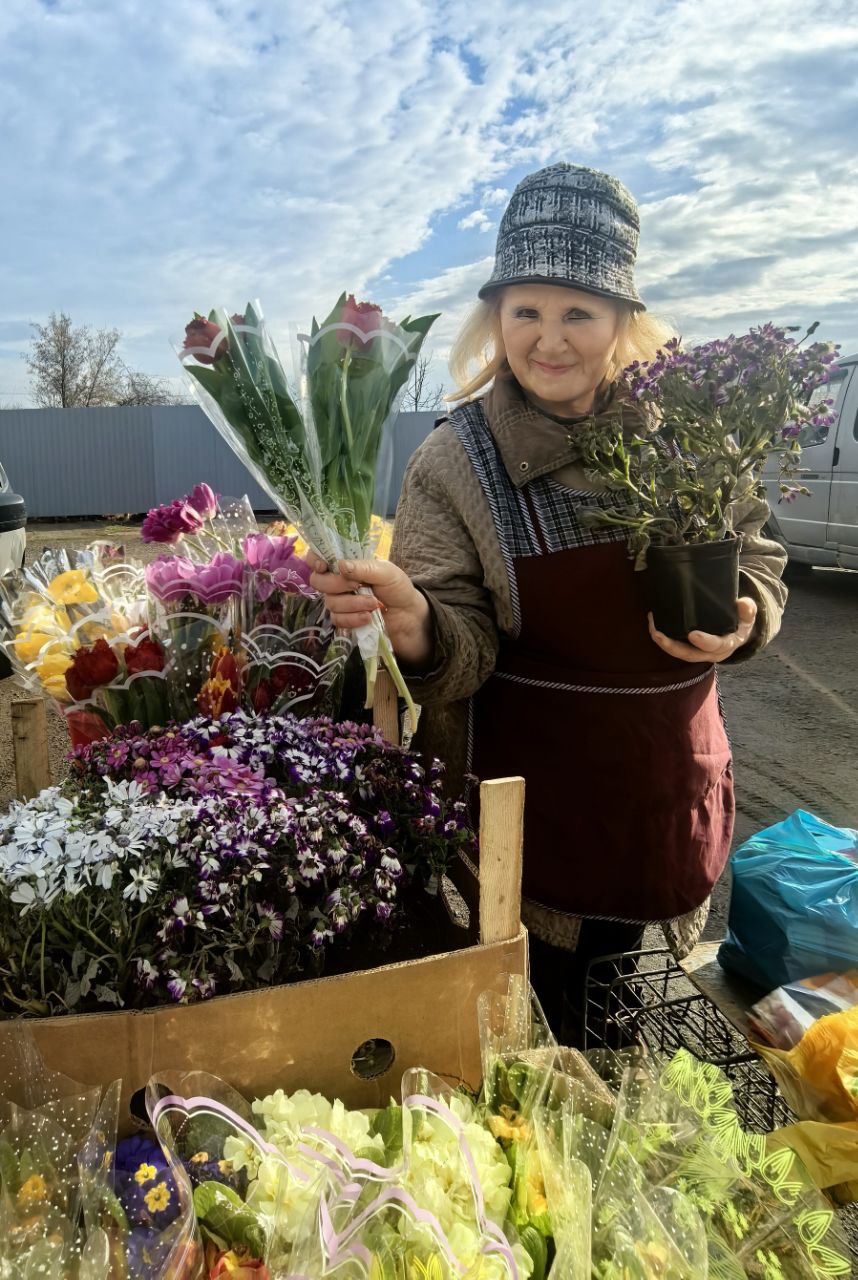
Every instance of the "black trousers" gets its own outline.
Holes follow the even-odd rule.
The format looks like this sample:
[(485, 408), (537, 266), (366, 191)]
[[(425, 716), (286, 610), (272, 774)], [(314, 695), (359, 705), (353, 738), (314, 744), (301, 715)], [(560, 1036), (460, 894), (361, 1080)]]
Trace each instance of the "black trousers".
[[(587, 1019), (587, 974), (597, 982), (611, 982), (619, 973), (630, 974), (635, 971), (635, 960), (625, 953), (640, 951), (643, 941), (644, 925), (587, 919), (582, 922), (577, 946), (574, 951), (551, 945), (531, 935), (529, 942), (531, 983), (553, 1032), (560, 1042), (578, 1048), (585, 1048), (585, 1026)], [(600, 957), (622, 955), (622, 960), (601, 964), (591, 963)], [(603, 993), (598, 993), (598, 998), (604, 1009)], [(619, 1038), (612, 1048), (622, 1047)], [(604, 1014), (598, 1023), (604, 1026)]]

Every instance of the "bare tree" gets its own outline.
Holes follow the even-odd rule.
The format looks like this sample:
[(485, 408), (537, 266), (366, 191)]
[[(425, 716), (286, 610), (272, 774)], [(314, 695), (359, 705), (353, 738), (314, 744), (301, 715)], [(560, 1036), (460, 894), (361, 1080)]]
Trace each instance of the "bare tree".
[(40, 407), (94, 407), (98, 406), (184, 403), (183, 398), (174, 394), (166, 382), (127, 368), (118, 352), (121, 334), (117, 329), (93, 329), (85, 325), (75, 327), (67, 314), (52, 312), (46, 325), (34, 324), (30, 350), (24, 357), (29, 370), (34, 400)]
[(432, 355), (420, 355), (417, 359), (409, 382), (404, 393), (401, 409), (407, 412), (441, 410), (444, 406), (444, 392), (443, 388), (429, 381), (429, 370), (433, 359)]
[(160, 405), (193, 404), (194, 400), (190, 394), (184, 395), (173, 390), (166, 380), (152, 377), (139, 371), (133, 371), (124, 366), (124, 380), (120, 388), (120, 393), (115, 403), (122, 405)]

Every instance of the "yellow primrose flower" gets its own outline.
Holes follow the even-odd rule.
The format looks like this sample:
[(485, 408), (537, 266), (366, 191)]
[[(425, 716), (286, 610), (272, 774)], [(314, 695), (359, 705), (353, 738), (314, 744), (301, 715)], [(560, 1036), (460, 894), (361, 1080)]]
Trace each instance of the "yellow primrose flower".
[(142, 1162), (134, 1174), (134, 1179), (140, 1187), (147, 1182), (154, 1180), (157, 1175), (157, 1171), (156, 1167)]
[(36, 1173), (27, 1178), (17, 1192), (16, 1200), (20, 1207), (26, 1209), (32, 1209), (46, 1200), (48, 1192), (46, 1180), (42, 1175)]
[(169, 1188), (165, 1182), (161, 1182), (144, 1194), (144, 1199), (147, 1209), (152, 1213), (161, 1212), (169, 1206), (171, 1197)]
[(44, 655), (38, 662), (35, 669), (40, 682), (44, 690), (58, 701), (73, 702), (65, 681), (65, 673), (72, 664), (72, 658), (67, 653), (55, 650)]
[(88, 579), (84, 570), (78, 569), (66, 571), (58, 575), (49, 583), (48, 588), (49, 593), (54, 600), (63, 605), (95, 603), (99, 600), (98, 592)]

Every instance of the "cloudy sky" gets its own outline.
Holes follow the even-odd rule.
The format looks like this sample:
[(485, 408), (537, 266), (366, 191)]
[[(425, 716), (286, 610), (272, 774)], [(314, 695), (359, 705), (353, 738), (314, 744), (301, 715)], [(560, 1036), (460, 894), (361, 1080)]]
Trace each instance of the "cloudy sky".
[(558, 0), (196, 0), (3, 0), (0, 4), (0, 156), (3, 178), (0, 217), (0, 405), (29, 404), (24, 352), (32, 323), (65, 309), (76, 322), (121, 329), (125, 361), (152, 374), (172, 376), (177, 366), (169, 343), (194, 311), (259, 297), (275, 329), (329, 307), (343, 287), (383, 303), (392, 314), (442, 310), (435, 338), (439, 376), (451, 337), (490, 269), (497, 223), (509, 193), (524, 173), (561, 159), (608, 170), (628, 184), (642, 205), (639, 287), (647, 302), (693, 340), (771, 319), (800, 325), (819, 319), (823, 336), (858, 350), (858, 21), (852, 0)]

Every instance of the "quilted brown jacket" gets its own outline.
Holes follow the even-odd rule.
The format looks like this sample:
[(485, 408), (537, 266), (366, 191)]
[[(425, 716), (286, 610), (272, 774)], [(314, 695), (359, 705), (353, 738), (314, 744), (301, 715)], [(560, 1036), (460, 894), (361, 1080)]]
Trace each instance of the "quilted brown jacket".
[[(451, 425), (446, 421), (437, 427), (416, 451), (406, 471), (396, 515), (391, 559), (405, 570), (429, 602), (434, 633), (434, 660), (426, 676), (406, 676), (415, 700), (423, 707), (416, 745), (428, 755), (440, 758), (447, 766), (447, 789), (460, 795), (466, 770), (467, 703), (495, 668), (500, 634), (512, 630), (512, 605), (506, 569), (491, 513), (475, 472)], [(594, 491), (598, 486), (571, 461), (573, 436), (570, 425), (546, 416), (527, 401), (517, 383), (510, 378), (497, 381), (481, 402), (511, 482), (518, 487), (544, 475), (573, 489)], [(755, 500), (733, 508), (733, 528), (742, 535), (740, 593), (755, 598), (759, 611), (752, 638), (729, 661), (744, 662), (766, 645), (779, 630), (787, 593), (781, 577), (787, 556), (779, 545), (760, 534), (770, 510), (763, 500)], [(597, 617), (588, 619), (589, 625), (599, 625)]]

